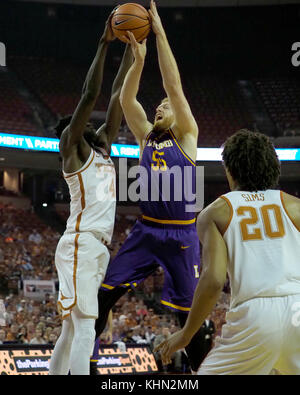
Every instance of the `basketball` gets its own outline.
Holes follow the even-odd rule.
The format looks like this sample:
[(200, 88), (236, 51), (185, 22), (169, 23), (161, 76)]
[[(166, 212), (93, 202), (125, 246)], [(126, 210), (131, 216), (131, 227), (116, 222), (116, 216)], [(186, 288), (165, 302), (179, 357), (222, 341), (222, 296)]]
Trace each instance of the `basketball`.
[(113, 32), (117, 38), (124, 42), (126, 42), (123, 37), (125, 35), (126, 37), (126, 31), (130, 31), (134, 34), (135, 38), (138, 42), (143, 41), (148, 35), (151, 29), (151, 20), (148, 11), (142, 6), (136, 3), (126, 3), (117, 8), (111, 20), (111, 24)]

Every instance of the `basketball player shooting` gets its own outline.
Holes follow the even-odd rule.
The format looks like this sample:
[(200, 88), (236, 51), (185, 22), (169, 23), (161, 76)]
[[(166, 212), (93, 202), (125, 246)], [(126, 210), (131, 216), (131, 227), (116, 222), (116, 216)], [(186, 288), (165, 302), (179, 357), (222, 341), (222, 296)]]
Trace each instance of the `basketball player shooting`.
[(96, 55), (86, 77), (80, 101), (73, 115), (62, 119), (56, 129), (60, 142), (59, 147), (63, 162), (63, 174), (69, 188), (71, 198), (70, 213), (65, 232), (61, 238), (56, 249), (55, 260), (59, 281), (59, 292), (58, 305), (63, 321), (61, 334), (55, 346), (50, 363), (50, 375), (67, 375), (70, 369), (71, 375), (88, 375), (91, 355), (95, 337), (95, 320), (98, 315), (97, 292), (105, 274), (109, 259), (109, 255), (106, 245), (110, 243), (114, 225), (116, 200), (115, 193), (115, 171), (113, 163), (109, 156), (111, 145), (119, 130), (123, 115), (119, 100), (120, 90), (126, 74), (133, 60), (130, 45), (125, 50), (123, 59), (113, 85), (105, 122), (97, 132), (88, 121), (100, 93), (103, 77), (103, 71), (108, 45), (114, 38), (110, 25), (111, 14), (106, 24), (104, 32), (100, 40)]
[[(152, 0), (149, 13), (152, 21), (152, 27), (156, 37), (159, 65), (167, 97), (157, 107), (154, 123), (149, 122), (144, 110), (136, 99), (146, 54), (146, 39), (140, 45), (135, 39), (132, 33), (128, 32), (134, 57), (134, 61), (125, 78), (120, 98), (125, 118), (140, 147), (140, 164), (147, 173), (147, 177), (143, 178), (143, 172), (139, 178), (141, 189), (148, 190), (148, 200), (141, 200), (140, 205), (143, 216), (141, 221), (137, 221), (115, 258), (109, 265), (106, 276), (98, 295), (99, 307), (99, 317), (96, 321), (96, 335), (99, 336), (105, 327), (109, 311), (120, 297), (130, 289), (133, 289), (147, 277), (155, 272), (159, 265), (164, 269), (165, 279), (161, 300), (162, 305), (176, 312), (181, 326), (183, 326), (191, 306), (194, 291), (198, 282), (200, 259), (199, 244), (195, 223), (195, 212), (189, 212), (186, 208), (191, 202), (182, 195), (178, 201), (174, 198), (177, 186), (181, 184), (183, 189), (191, 191), (195, 189), (198, 128), (182, 88), (180, 74), (155, 5)], [(153, 186), (153, 176), (169, 172), (173, 166), (180, 168), (179, 178), (170, 182), (170, 199), (163, 199), (160, 180)], [(192, 370), (198, 370), (201, 357), (197, 352), (197, 345), (201, 338), (196, 334), (186, 348)], [(158, 190), (161, 198), (157, 201), (151, 201), (151, 188)], [(191, 169), (191, 177), (185, 177), (185, 168)], [(93, 359), (97, 359), (98, 350), (96, 345)]]
[(155, 351), (161, 351), (163, 362), (168, 365), (172, 353), (188, 344), (190, 340), (215, 306), (226, 279), (227, 269), (231, 284), (231, 302), (221, 336), (198, 370), (198, 375), (268, 375), (273, 369), (282, 374), (300, 375), (300, 328), (297, 316), (300, 304), (300, 199), (278, 190), (271, 189), (277, 185), (280, 173), (280, 165), (274, 148), (267, 136), (245, 130), (241, 130), (226, 140), (222, 156), (231, 192), (219, 198), (200, 213), (197, 220), (198, 234), (203, 247), (203, 269), (194, 296), (192, 307), (184, 328), (159, 345)]

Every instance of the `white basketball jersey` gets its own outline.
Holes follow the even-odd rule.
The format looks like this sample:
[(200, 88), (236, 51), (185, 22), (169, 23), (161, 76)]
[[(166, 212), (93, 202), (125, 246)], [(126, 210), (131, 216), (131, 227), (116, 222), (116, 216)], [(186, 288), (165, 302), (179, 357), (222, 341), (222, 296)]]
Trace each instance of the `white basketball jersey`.
[(231, 286), (231, 307), (235, 307), (239, 303), (257, 297), (266, 297), (283, 296), (295, 294), (300, 294), (300, 232), (293, 223), (285, 209), (282, 197), (282, 192), (277, 190), (268, 190), (254, 193), (239, 191), (234, 191), (222, 196), (227, 202), (231, 209), (232, 217), (223, 237), (226, 242), (229, 256), (228, 270)]
[(107, 155), (107, 159), (101, 154), (91, 149), (90, 155), (85, 165), (75, 173), (67, 173), (63, 172), (65, 179), (68, 185), (71, 199), (70, 208), (70, 215), (68, 219), (65, 233), (73, 233), (90, 232), (94, 234), (99, 240), (103, 239), (106, 243), (110, 244), (114, 226), (116, 205), (116, 177), (114, 165), (112, 161)]

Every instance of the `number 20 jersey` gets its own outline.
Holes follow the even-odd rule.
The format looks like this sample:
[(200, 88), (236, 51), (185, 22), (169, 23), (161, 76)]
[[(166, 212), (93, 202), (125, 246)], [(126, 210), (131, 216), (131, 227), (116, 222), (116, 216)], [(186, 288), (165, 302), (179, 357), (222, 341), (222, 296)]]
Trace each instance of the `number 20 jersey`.
[(231, 286), (231, 308), (247, 300), (258, 297), (273, 297), (300, 294), (300, 232), (289, 217), (284, 205), (282, 192), (277, 190), (267, 190), (253, 193), (240, 191), (234, 191), (222, 196), (229, 206), (231, 211), (231, 218), (223, 237), (227, 245), (228, 253), (228, 270)]

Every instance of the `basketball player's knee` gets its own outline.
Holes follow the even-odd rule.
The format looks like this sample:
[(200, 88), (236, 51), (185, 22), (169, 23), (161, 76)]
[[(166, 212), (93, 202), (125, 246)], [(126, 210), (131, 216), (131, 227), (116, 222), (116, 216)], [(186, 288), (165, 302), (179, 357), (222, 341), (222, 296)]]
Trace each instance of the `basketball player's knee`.
[(81, 345), (84, 349), (92, 351), (94, 345), (95, 335), (94, 320), (90, 319), (81, 319), (81, 323), (77, 326), (75, 334), (74, 341)]
[[(95, 334), (94, 321), (91, 322), (84, 322), (82, 326), (82, 332), (81, 330), (82, 336), (83, 337), (81, 338), (86, 339), (87, 342), (90, 338), (92, 342), (94, 342)], [(84, 320), (82, 321), (86, 321), (88, 320)]]

